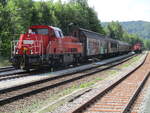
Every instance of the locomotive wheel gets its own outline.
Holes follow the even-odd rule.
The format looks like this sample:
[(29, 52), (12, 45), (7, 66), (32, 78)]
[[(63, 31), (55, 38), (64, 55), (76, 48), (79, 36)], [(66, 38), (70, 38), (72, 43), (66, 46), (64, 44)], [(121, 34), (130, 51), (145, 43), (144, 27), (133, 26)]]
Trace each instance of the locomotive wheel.
[(20, 65), (20, 69), (25, 70), (28, 72), (30, 72), (30, 70), (28, 66), (27, 67), (25, 63), (24, 63)]
[(18, 64), (13, 64), (13, 67), (15, 67), (15, 69), (20, 69), (20, 65)]

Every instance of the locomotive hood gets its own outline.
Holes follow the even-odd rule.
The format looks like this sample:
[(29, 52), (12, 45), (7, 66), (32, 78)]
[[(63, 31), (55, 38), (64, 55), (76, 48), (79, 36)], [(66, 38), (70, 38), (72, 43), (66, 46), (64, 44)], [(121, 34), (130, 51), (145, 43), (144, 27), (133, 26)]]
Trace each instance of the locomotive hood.
[(18, 54), (24, 54), (22, 53), (32, 54), (34, 53), (35, 55), (35, 52), (38, 54), (42, 51), (44, 50), (40, 50), (45, 46), (45, 44), (48, 42), (42, 39), (48, 39), (48, 36), (47, 35), (35, 34), (31, 34), (27, 33), (29, 34), (21, 34), (17, 45), (16, 46), (17, 51), (18, 49)]

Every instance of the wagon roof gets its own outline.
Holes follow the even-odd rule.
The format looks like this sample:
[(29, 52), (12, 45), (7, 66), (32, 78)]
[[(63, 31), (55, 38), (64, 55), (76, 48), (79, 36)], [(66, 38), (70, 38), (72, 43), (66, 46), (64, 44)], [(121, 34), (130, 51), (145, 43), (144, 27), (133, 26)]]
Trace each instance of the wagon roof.
[(115, 42), (119, 42), (116, 40), (108, 37), (104, 38), (108, 41)]
[(131, 45), (128, 43), (117, 40), (119, 44), (124, 45)]
[(109, 41), (120, 44), (121, 45), (131, 45), (129, 44), (128, 43), (117, 40), (110, 38), (99, 33), (88, 30), (81, 28), (79, 28), (75, 30), (78, 30), (84, 34), (86, 38), (88, 37), (89, 38), (102, 39), (108, 41)]
[(83, 32), (86, 37), (91, 38), (97, 38), (95, 39), (101, 38), (105, 38), (105, 36), (99, 33), (98, 33), (88, 30), (81, 28), (78, 29), (82, 32)]

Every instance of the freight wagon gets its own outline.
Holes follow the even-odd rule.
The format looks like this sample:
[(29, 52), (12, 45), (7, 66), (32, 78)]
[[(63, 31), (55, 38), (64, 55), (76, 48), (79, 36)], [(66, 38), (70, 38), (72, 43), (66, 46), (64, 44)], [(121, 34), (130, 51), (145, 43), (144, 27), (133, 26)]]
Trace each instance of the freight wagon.
[(88, 58), (97, 57), (112, 56), (120, 54), (129, 53), (127, 52), (131, 51), (131, 45), (127, 43), (121, 41), (115, 40), (112, 39), (98, 33), (88, 30), (80, 28), (78, 29), (77, 29), (73, 31), (73, 35), (74, 37), (78, 37), (80, 41), (83, 45), (84, 50), (83, 51), (83, 57)]

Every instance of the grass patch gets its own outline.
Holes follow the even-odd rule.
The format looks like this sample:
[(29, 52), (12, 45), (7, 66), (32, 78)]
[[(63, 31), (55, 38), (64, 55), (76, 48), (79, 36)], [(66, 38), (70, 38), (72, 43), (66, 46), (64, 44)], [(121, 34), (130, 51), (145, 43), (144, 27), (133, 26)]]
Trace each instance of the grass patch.
[(97, 82), (104, 79), (101, 79), (103, 78), (98, 77), (96, 78), (92, 81), (87, 82), (80, 85), (79, 88), (85, 88), (89, 87), (93, 85)]
[(109, 75), (111, 75), (111, 76), (116, 74), (117, 73), (119, 72), (115, 70), (110, 70), (106, 73)]
[(119, 67), (124, 68), (130, 66), (131, 64), (137, 61), (141, 58), (141, 55), (137, 55), (139, 56), (136, 56), (128, 61), (128, 63), (124, 63)]
[[(142, 55), (137, 55), (139, 56), (136, 56), (129, 60), (129, 61), (124, 63), (119, 66), (119, 68), (126, 68), (130, 66), (130, 65), (134, 63), (140, 59)], [(110, 70), (106, 73), (109, 75), (113, 76), (117, 75), (118, 71), (114, 70)]]
[(0, 57), (0, 67), (10, 66), (12, 64), (9, 62), (9, 58), (5, 58), (1, 56)]

